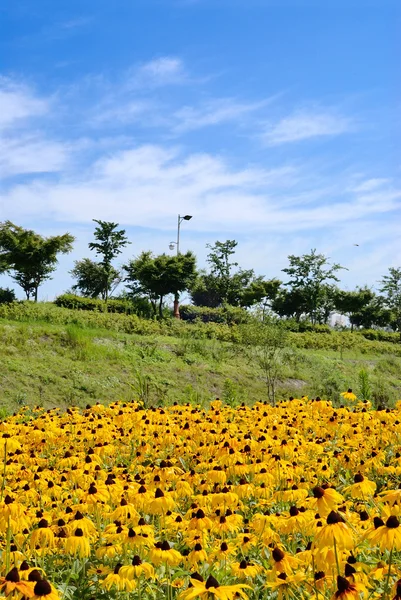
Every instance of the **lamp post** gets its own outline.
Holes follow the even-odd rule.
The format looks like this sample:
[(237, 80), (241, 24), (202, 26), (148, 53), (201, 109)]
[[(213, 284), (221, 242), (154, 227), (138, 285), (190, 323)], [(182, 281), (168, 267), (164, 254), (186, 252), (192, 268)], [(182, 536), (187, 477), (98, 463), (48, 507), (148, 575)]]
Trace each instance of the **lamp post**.
[[(169, 245), (170, 250), (173, 250), (175, 245), (176, 247), (177, 257), (180, 253), (179, 247), (180, 241), (180, 230), (182, 221), (188, 221), (192, 219), (192, 215), (186, 215), (184, 216), (178, 215), (177, 238), (177, 242), (171, 242)], [(179, 303), (179, 295), (176, 291), (174, 298), (174, 317), (180, 320)]]

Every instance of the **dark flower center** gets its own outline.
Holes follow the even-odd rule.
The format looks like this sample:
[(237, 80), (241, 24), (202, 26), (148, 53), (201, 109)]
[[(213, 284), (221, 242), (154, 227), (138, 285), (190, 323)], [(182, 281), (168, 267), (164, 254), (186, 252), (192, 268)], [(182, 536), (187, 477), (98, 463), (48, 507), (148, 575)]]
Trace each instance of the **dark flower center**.
[(386, 527), (389, 528), (398, 528), (400, 524), (397, 517), (393, 515), (389, 517), (386, 522)]
[(205, 585), (206, 589), (214, 588), (218, 588), (219, 587), (219, 583), (218, 582), (214, 577), (210, 575), (207, 580)]
[(17, 583), (20, 581), (18, 570), (15, 566), (14, 568), (10, 570), (8, 574), (6, 575), (5, 579), (10, 582)]
[(340, 596), (339, 595), (350, 589), (351, 586), (347, 579), (341, 576), (337, 576), (337, 586), (338, 590), (336, 595)]
[(283, 551), (276, 547), (273, 551), (272, 553), (273, 559), (276, 561), (274, 562), (279, 562), (283, 559), (285, 555)]
[(45, 596), (50, 595), (52, 591), (51, 586), (49, 582), (45, 580), (39, 580), (35, 585), (34, 590), (34, 594), (37, 596)]
[(335, 511), (331, 511), (328, 516), (326, 520), (327, 524), (330, 525), (334, 524), (343, 523), (345, 522), (343, 518), (339, 513)]
[(321, 487), (317, 486), (312, 490), (313, 492), (314, 498), (319, 499), (323, 497), (324, 495), (324, 489)]

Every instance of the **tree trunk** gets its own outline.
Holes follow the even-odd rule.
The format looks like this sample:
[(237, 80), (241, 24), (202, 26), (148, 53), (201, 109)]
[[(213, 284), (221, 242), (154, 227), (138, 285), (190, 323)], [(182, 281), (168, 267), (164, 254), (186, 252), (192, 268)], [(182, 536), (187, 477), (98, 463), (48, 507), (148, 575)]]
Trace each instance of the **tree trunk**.
[(163, 308), (163, 296), (160, 297), (159, 308), (159, 318), (162, 319), (163, 317), (162, 306)]
[(179, 302), (179, 294), (177, 293), (175, 293), (174, 298), (174, 318), (179, 319), (180, 319)]
[(35, 287), (34, 298), (35, 304), (38, 300), (38, 287), (37, 285)]

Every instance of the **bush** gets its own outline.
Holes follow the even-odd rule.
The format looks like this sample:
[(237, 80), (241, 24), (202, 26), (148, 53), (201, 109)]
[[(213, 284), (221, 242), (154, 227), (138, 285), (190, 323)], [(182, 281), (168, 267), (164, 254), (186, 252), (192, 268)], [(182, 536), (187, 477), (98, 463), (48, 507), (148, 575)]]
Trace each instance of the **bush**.
[(146, 318), (151, 318), (153, 312), (150, 304), (147, 300), (142, 298), (134, 299), (110, 299), (106, 305), (104, 301), (96, 298), (89, 298), (78, 296), (71, 294), (64, 294), (56, 298), (54, 304), (60, 307), (79, 310), (114, 313), (130, 315), (137, 315)]
[(400, 343), (400, 338), (399, 333), (390, 332), (382, 330), (366, 329), (368, 330), (363, 330), (359, 332), (363, 337), (369, 340), (376, 341), (383, 341), (393, 343)]
[(180, 308), (181, 320), (189, 322), (218, 323), (231, 325), (249, 322), (250, 317), (246, 310), (240, 307), (236, 307), (228, 305), (223, 306), (218, 308), (202, 307), (191, 305), (182, 305)]
[(333, 330), (329, 325), (325, 324), (314, 324), (309, 321), (305, 320), (299, 322), (294, 319), (283, 319), (281, 322), (286, 329), (291, 332), (298, 333), (303, 333), (310, 332), (326, 334), (331, 334)]
[(8, 288), (0, 288), (0, 304), (9, 304), (15, 302), (17, 299), (14, 290), (12, 290)]

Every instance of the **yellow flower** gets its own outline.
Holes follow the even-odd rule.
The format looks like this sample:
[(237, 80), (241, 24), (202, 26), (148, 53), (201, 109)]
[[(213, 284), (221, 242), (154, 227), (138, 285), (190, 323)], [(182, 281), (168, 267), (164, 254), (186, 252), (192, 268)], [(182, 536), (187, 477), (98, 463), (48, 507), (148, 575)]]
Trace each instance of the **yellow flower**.
[(337, 580), (337, 590), (333, 596), (331, 600), (358, 600), (361, 593), (366, 591), (366, 588), (363, 584), (354, 582), (352, 583), (347, 579), (338, 575)]
[(209, 576), (206, 582), (191, 578), (191, 587), (179, 594), (179, 600), (191, 600), (197, 598), (202, 598), (205, 600), (212, 600), (216, 599), (223, 600), (233, 600), (238, 597), (247, 598), (247, 596), (243, 590), (246, 589), (251, 589), (248, 585), (240, 584), (235, 585), (221, 586), (213, 576)]
[(154, 515), (159, 515), (167, 513), (170, 510), (174, 510), (175, 503), (173, 499), (169, 494), (165, 494), (161, 489), (157, 488), (155, 492), (154, 499), (150, 503), (148, 510), (149, 514)]
[(114, 588), (119, 591), (128, 592), (133, 591), (136, 587), (136, 583), (133, 579), (123, 578), (119, 572), (122, 566), (121, 564), (117, 564), (115, 568), (113, 573), (111, 573), (101, 582), (101, 586), (105, 589), (109, 591)]
[(336, 506), (342, 503), (344, 499), (335, 489), (331, 488), (325, 488), (318, 486), (312, 489), (315, 500), (314, 504), (317, 510), (321, 517), (325, 518), (330, 512), (336, 508)]
[(379, 526), (375, 529), (367, 533), (366, 537), (373, 546), (378, 545), (381, 551), (394, 549), (398, 551), (401, 550), (401, 530), (400, 523), (397, 517), (393, 515), (388, 518), (385, 524)]
[(342, 516), (337, 512), (331, 511), (326, 520), (326, 525), (320, 529), (315, 538), (313, 546), (319, 549), (326, 547), (332, 547), (336, 546), (339, 551), (347, 549), (351, 549), (354, 545), (353, 537)]
[(262, 571), (262, 567), (259, 566), (252, 563), (247, 562), (245, 559), (240, 562), (235, 562), (231, 564), (231, 569), (234, 575), (241, 579), (252, 578), (257, 576)]
[(59, 595), (56, 589), (47, 581), (42, 579), (42, 580), (37, 581), (33, 589), (34, 595), (30, 597), (34, 600), (59, 600)]
[(362, 498), (362, 499), (367, 498), (374, 495), (376, 488), (376, 483), (365, 478), (361, 473), (357, 473), (354, 477), (354, 484), (351, 485), (345, 488), (344, 491), (349, 491), (352, 497), (357, 499)]
[(344, 399), (354, 401), (352, 400), (356, 400), (357, 396), (353, 393), (351, 388), (347, 388), (349, 389), (345, 392), (343, 392), (340, 394)]
[(119, 571), (119, 575), (124, 578), (130, 579), (139, 578), (142, 574), (148, 579), (155, 579), (155, 572), (153, 567), (150, 563), (142, 562), (141, 558), (136, 554), (132, 560), (132, 564), (128, 566), (122, 566)]
[(65, 548), (66, 552), (75, 556), (79, 556), (81, 558), (89, 557), (91, 552), (90, 546), (88, 538), (84, 536), (83, 529), (77, 528), (72, 536), (68, 537), (65, 542)]
[(149, 555), (152, 562), (157, 566), (162, 564), (166, 564), (172, 566), (176, 566), (182, 561), (182, 557), (180, 553), (176, 550), (171, 548), (168, 542), (164, 541), (165, 542), (157, 542), (151, 550)]
[(18, 570), (15, 566), (6, 576), (0, 578), (0, 591), (6, 596), (13, 595), (17, 592), (30, 598), (33, 596), (33, 587), (25, 581), (21, 581)]

